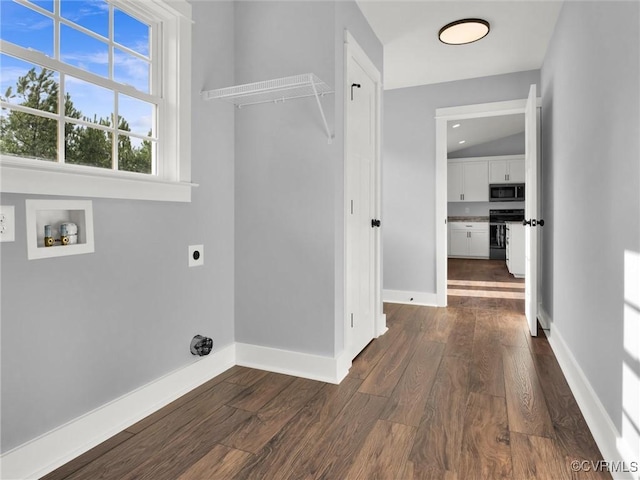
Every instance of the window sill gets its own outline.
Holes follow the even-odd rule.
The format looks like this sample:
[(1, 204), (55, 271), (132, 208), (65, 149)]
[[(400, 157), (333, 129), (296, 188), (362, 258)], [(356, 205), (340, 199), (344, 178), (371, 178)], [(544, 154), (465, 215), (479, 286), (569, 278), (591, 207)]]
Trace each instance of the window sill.
[(137, 173), (111, 171), (75, 165), (61, 165), (44, 161), (20, 159), (7, 156), (0, 156), (0, 192), (45, 195), (56, 195), (68, 197), (114, 198), (121, 199), (178, 202), (191, 202), (191, 188), (199, 186), (193, 183), (169, 181)]

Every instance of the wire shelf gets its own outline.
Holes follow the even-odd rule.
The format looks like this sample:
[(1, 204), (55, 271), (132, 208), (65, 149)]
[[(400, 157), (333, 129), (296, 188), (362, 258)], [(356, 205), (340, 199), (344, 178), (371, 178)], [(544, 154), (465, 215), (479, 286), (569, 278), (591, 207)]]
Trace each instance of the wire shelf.
[(239, 107), (270, 102), (276, 103), (292, 99), (309, 97), (318, 95), (322, 96), (333, 93), (329, 86), (321, 80), (314, 74), (310, 73), (287, 77), (206, 91), (201, 93), (205, 100), (218, 99), (232, 103)]
[(217, 99), (231, 103), (240, 108), (245, 106), (268, 103), (277, 103), (300, 98), (315, 97), (317, 102), (330, 143), (332, 138), (320, 100), (323, 96), (334, 93), (328, 85), (312, 73), (292, 76), (211, 90), (202, 92), (202, 97), (206, 100)]

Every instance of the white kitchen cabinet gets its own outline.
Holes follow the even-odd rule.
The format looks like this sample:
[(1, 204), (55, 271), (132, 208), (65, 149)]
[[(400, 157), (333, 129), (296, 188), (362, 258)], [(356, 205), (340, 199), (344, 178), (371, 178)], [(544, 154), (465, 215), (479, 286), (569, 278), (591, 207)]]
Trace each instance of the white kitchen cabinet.
[(506, 222), (506, 260), (508, 271), (517, 278), (524, 278), (525, 274), (525, 236), (524, 227), (521, 223), (515, 222)]
[(525, 183), (525, 162), (523, 156), (518, 156), (499, 159), (493, 159), (488, 161), (489, 175), (489, 184), (510, 183)]
[(475, 160), (471, 161), (465, 160), (457, 160), (448, 162), (448, 202), (476, 202), (489, 200), (488, 191), (489, 180), (488, 163), (486, 160)]
[(469, 235), (467, 230), (451, 230), (450, 235), (450, 247), (449, 251), (451, 256), (468, 256), (468, 251)]
[(451, 222), (449, 225), (449, 256), (453, 257), (472, 258), (489, 258), (489, 227), (487, 222)]
[(448, 183), (448, 202), (457, 202), (462, 201), (463, 189), (463, 167), (462, 163), (455, 163), (449, 162), (448, 167), (447, 179)]
[(475, 231), (469, 232), (469, 256), (475, 258), (489, 258), (489, 229), (481, 231)]

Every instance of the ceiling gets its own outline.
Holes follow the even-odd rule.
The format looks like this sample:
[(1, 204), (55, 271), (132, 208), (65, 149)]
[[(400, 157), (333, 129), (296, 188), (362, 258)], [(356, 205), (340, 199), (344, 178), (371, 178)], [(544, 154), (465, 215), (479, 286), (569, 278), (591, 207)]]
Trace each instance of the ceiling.
[[(447, 127), (447, 149), (448, 153), (482, 144), (521, 133), (525, 131), (525, 121), (524, 114), (515, 114), (513, 115), (498, 116), (477, 118), (453, 121), (449, 121)], [(452, 126), (457, 124), (460, 126), (456, 128)], [(458, 143), (464, 139), (464, 144)]]
[[(431, 1), (357, 0), (361, 10), (384, 47), (384, 89), (391, 89), (530, 70), (540, 68), (557, 19), (562, 2), (557, 0), (547, 1), (538, 0), (466, 1)], [(483, 18), (491, 24), (491, 31), (483, 40), (466, 45), (445, 45), (438, 40), (438, 32), (441, 27), (451, 22), (463, 18)]]

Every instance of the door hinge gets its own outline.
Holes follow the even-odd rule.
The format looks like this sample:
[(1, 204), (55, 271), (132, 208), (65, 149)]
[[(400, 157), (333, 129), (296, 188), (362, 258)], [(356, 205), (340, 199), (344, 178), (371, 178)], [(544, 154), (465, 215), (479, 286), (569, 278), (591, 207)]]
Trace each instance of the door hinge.
[(351, 200), (350, 203), (350, 212), (353, 216), (354, 209), (353, 208), (353, 200)]
[(354, 324), (353, 320), (354, 316), (353, 312), (352, 314), (351, 312), (351, 328), (353, 328)]

